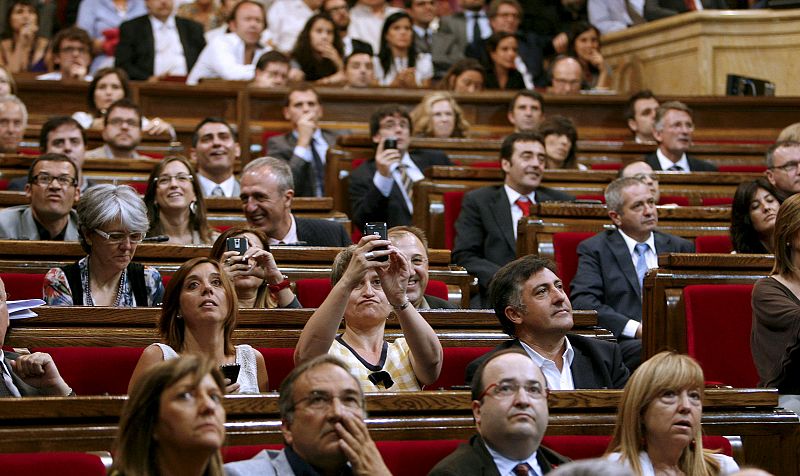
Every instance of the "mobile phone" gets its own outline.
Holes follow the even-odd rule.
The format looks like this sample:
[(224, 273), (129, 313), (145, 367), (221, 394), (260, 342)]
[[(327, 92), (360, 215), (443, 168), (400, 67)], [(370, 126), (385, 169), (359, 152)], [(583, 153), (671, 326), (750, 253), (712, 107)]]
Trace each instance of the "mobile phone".
[(385, 139), (384, 140), (383, 144), (383, 148), (384, 150), (391, 149), (396, 149), (398, 148), (397, 143), (397, 138), (393, 137), (389, 137)]
[(231, 364), (227, 364), (220, 366), (220, 369), (226, 379), (230, 379), (231, 384), (237, 381), (240, 370), (240, 364), (236, 363)]
[(247, 251), (249, 244), (246, 237), (231, 237), (226, 239), (226, 247), (227, 251), (238, 251), (239, 255), (243, 255)]
[[(368, 222), (365, 224), (364, 233), (366, 235), (378, 235), (381, 240), (387, 240), (387, 226), (385, 222)], [(389, 256), (381, 256), (374, 258), (374, 260), (381, 261), (387, 261)], [(373, 251), (381, 251), (388, 250), (387, 246), (373, 248)]]

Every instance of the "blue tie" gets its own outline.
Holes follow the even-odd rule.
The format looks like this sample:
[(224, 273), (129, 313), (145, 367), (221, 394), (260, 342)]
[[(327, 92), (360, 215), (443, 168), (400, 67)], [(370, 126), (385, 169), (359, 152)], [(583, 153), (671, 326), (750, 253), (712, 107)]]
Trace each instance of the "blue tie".
[(637, 254), (636, 269), (638, 281), (640, 285), (640, 291), (643, 291), (643, 280), (648, 268), (645, 257), (645, 253), (649, 247), (646, 243), (637, 243), (635, 246), (635, 253)]

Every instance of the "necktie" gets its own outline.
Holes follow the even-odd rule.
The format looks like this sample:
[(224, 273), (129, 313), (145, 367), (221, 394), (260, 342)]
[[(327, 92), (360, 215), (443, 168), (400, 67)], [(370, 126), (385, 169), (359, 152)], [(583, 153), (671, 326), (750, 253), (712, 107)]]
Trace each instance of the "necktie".
[(398, 166), (398, 170), (400, 173), (401, 182), (410, 200), (413, 204), (413, 181), (407, 173), (408, 165), (402, 163)]
[(213, 188), (211, 195), (213, 197), (224, 197), (224, 193), (221, 187), (221, 186), (218, 185)]
[(314, 175), (316, 181), (315, 188), (315, 195), (319, 197), (324, 196), (324, 165), (316, 149), (316, 140), (312, 138), (310, 145), (312, 156)]
[(645, 257), (645, 253), (649, 246), (645, 243), (637, 243), (635, 246), (635, 253), (637, 254), (636, 269), (638, 281), (640, 285), (640, 290), (643, 290), (643, 280), (648, 268)]
[(633, 7), (630, 2), (630, 0), (626, 0), (625, 3), (627, 12), (632, 21), (633, 25), (637, 25), (647, 22)]
[(514, 203), (522, 210), (524, 216), (530, 216), (530, 211), (531, 203), (527, 196), (520, 196)]
[(694, 11), (697, 9), (695, 4), (694, 0), (684, 0), (685, 5), (687, 9), (687, 11)]
[(473, 42), (478, 41), (482, 38), (481, 28), (479, 22), (479, 13), (473, 13), (473, 31), (472, 40)]
[(670, 167), (666, 170), (671, 171), (682, 172), (683, 170), (684, 169), (680, 166), (678, 165), (674, 165)]
[(530, 473), (530, 466), (526, 463), (521, 463), (514, 467), (512, 471), (515, 476), (528, 476)]
[(0, 397), (9, 397), (14, 396), (9, 389), (4, 379), (5, 372), (1, 365), (0, 367)]

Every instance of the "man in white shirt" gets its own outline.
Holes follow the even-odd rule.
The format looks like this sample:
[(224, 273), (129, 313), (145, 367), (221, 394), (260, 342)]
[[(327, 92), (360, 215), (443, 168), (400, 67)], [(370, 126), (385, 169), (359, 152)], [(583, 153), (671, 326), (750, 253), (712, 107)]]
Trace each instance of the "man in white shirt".
[(197, 171), (204, 197), (233, 197), (238, 198), (240, 193), (240, 186), (234, 175), (235, 161), (239, 158), (241, 151), (234, 129), (223, 119), (215, 117), (206, 117), (196, 127), (192, 136), (192, 143), (191, 158), (197, 165)]
[(687, 153), (692, 144), (693, 131), (695, 130), (691, 109), (686, 105), (677, 101), (671, 101), (661, 105), (656, 110), (653, 128), (653, 135), (659, 146), (656, 151), (647, 155), (644, 160), (656, 171), (674, 171), (678, 172), (701, 171), (711, 172), (717, 171), (717, 167), (712, 163), (689, 156)]
[(132, 80), (145, 80), (170, 76), (186, 76), (191, 69), (205, 45), (204, 31), (202, 25), (194, 21), (178, 17), (173, 14), (173, 0), (145, 0), (148, 14), (125, 22), (120, 25), (120, 41), (115, 52), (115, 64), (126, 71)]
[(259, 57), (270, 49), (260, 44), (260, 39), (265, 27), (266, 18), (264, 8), (262, 4), (253, 0), (243, 0), (234, 7), (230, 24), (231, 32), (217, 37), (207, 45), (200, 55), (187, 80), (187, 85), (196, 85), (202, 78), (220, 78), (228, 80), (252, 80), (255, 73), (255, 65)]
[(380, 48), (381, 33), (384, 21), (389, 15), (403, 10), (395, 7), (389, 6), (386, 0), (360, 0), (350, 9), (350, 16), (351, 20), (348, 33), (351, 38), (363, 41), (371, 45), (373, 52), (378, 52)]
[(625, 117), (628, 127), (634, 135), (634, 139), (636, 143), (645, 144), (652, 144), (656, 143), (653, 132), (656, 111), (659, 106), (658, 100), (650, 90), (641, 90), (630, 97), (626, 104)]
[(284, 53), (289, 53), (293, 50), (296, 40), (309, 18), (317, 12), (322, 4), (322, 0), (278, 0), (273, 3), (268, 12), (267, 23), (269, 32), (276, 49)]

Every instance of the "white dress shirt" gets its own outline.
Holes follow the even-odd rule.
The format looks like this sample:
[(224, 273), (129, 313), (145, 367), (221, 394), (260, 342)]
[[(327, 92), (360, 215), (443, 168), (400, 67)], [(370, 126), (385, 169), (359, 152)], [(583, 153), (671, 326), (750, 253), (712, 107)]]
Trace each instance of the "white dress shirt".
[(18, 389), (14, 383), (11, 377), (10, 370), (6, 365), (3, 351), (0, 348), (0, 365), (2, 373), (2, 377), (9, 391), (12, 395), (16, 397), (20, 397), (21, 395)]
[(307, 5), (304, 0), (278, 0), (273, 3), (268, 12), (267, 17), (267, 23), (270, 34), (274, 44), (275, 48), (284, 53), (290, 53), (294, 48), (297, 38), (308, 20), (315, 13)]
[(382, 14), (375, 15), (371, 7), (366, 6), (360, 3), (358, 3), (351, 8), (350, 12), (351, 22), (348, 29), (348, 36), (371, 44), (375, 55), (379, 52), (380, 47), (381, 33), (384, 21), (389, 15), (403, 10), (399, 8), (386, 5)]
[[(313, 145), (323, 165), (326, 163), (326, 155), (329, 146), (324, 137), (320, 129), (316, 129), (312, 135)], [(293, 154), (301, 158), (308, 163), (313, 163), (313, 156), (310, 147), (305, 147), (297, 145), (293, 150)], [(297, 139), (297, 132), (293, 131), (294, 138)]]
[[(375, 75), (380, 86), (389, 86), (396, 79), (398, 72), (403, 71), (408, 68), (408, 58), (394, 58), (389, 70), (385, 73), (378, 57), (374, 55), (373, 60)], [(434, 73), (433, 69), (432, 56), (428, 53), (418, 53), (415, 64), (415, 79), (417, 86), (422, 86), (424, 82), (432, 78)]]
[(199, 173), (197, 173), (200, 182), (204, 197), (211, 197), (214, 189), (218, 186), (222, 189), (225, 197), (239, 198), (233, 196), (233, 193), (236, 182), (235, 176), (233, 175), (221, 183), (217, 183)]
[(384, 197), (389, 197), (393, 185), (397, 184), (409, 210), (413, 215), (413, 205), (402, 183), (401, 173), (398, 169), (401, 163), (407, 166), (406, 173), (414, 183), (423, 179), (424, 175), (420, 169), (416, 165), (410, 157), (407, 151), (403, 156), (400, 163), (395, 163), (390, 166), (391, 177), (386, 177), (382, 175), (376, 170), (372, 180), (374, 184)]
[(155, 54), (154, 59), (154, 76), (170, 75), (175, 76), (185, 76), (188, 72), (184, 51), (177, 28), (174, 14), (170, 15), (164, 23), (151, 15), (149, 17), (153, 33)]
[[(509, 199), (509, 203), (511, 211), (513, 230), (515, 241), (517, 236), (518, 223), (523, 216), (523, 210), (515, 203), (521, 194), (507, 185), (504, 185), (505, 191)], [(535, 192), (527, 196), (531, 204), (531, 207), (536, 203), (534, 198)]]
[[(658, 261), (654, 238), (654, 234), (651, 232), (650, 236), (644, 243), (648, 245), (645, 255), (645, 259), (648, 269), (658, 268)], [(622, 230), (618, 229), (618, 231), (624, 240), (630, 255), (635, 270), (638, 257), (635, 251), (635, 247), (638, 242), (624, 233)], [(621, 334), (624, 336), (633, 338), (641, 323), (638, 321), (631, 319), (626, 324)]]
[(574, 359), (574, 350), (569, 340), (565, 338), (566, 347), (562, 355), (563, 363), (560, 372), (555, 362), (541, 355), (521, 340), (520, 342), (523, 348), (533, 361), (542, 371), (547, 382), (548, 389), (553, 390), (575, 390), (574, 383), (571, 371), (571, 365)]
[(667, 157), (663, 153), (659, 147), (656, 151), (657, 157), (662, 170), (663, 171), (668, 171), (669, 168), (675, 165), (680, 166), (683, 172), (689, 172), (690, 168), (686, 154), (684, 153), (679, 161), (674, 163)]
[(244, 60), (245, 54), (245, 43), (236, 33), (227, 33), (216, 38), (204, 48), (190, 73), (186, 82), (187, 85), (196, 85), (202, 78), (219, 78), (227, 80), (252, 80), (255, 72), (255, 64), (261, 55), (270, 49), (259, 45), (250, 64), (245, 64)]
[(297, 233), (297, 228), (295, 218), (293, 214), (290, 214), (291, 220), (291, 224), (290, 228), (287, 233), (283, 238), (279, 239), (274, 238), (270, 236), (268, 241), (270, 246), (274, 245), (285, 244), (293, 244), (299, 241)]
[(536, 457), (538, 452), (535, 452), (526, 459), (521, 461), (509, 459), (492, 448), (486, 442), (486, 448), (492, 457), (499, 474), (502, 476), (515, 476), (513, 470), (517, 465), (527, 463), (531, 468), (529, 475), (532, 476), (538, 476), (543, 474)]
[(481, 33), (481, 38), (488, 38), (492, 33), (492, 29), (487, 14), (482, 10), (478, 12), (468, 11), (464, 11), (466, 22), (466, 27), (467, 43), (473, 43), (474, 16), (478, 14), (478, 23)]

